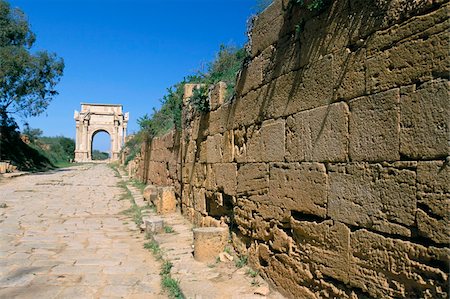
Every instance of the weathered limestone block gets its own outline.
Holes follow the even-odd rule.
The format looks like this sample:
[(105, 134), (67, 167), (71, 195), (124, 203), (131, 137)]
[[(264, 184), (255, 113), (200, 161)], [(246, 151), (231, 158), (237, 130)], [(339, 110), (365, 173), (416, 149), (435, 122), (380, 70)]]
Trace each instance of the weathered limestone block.
[(253, 243), (249, 249), (249, 260), (251, 265), (261, 272), (270, 277), (272, 281), (279, 289), (283, 294), (293, 298), (306, 298), (317, 299), (315, 295), (307, 286), (311, 283), (313, 276), (309, 269), (308, 265), (303, 264), (289, 255), (284, 253), (280, 254), (274, 254), (266, 244)]
[(158, 196), (158, 189), (157, 187), (152, 185), (147, 185), (149, 186), (146, 186), (143, 192), (144, 201), (145, 200), (151, 202), (152, 202), (154, 205)]
[(262, 163), (249, 163), (243, 165), (239, 167), (237, 173), (237, 196), (251, 196), (255, 199), (264, 197), (267, 198), (266, 196), (269, 190), (269, 165)]
[(192, 190), (193, 198), (192, 207), (197, 211), (205, 215), (207, 214), (206, 207), (206, 200), (205, 193), (206, 193), (205, 189), (201, 188), (193, 188)]
[(292, 116), (287, 119), (287, 145), (286, 143), (287, 152), (286, 156), (288, 161), (307, 161), (330, 162), (343, 162), (347, 161), (348, 153), (348, 119), (349, 113), (347, 104), (343, 103), (336, 103), (328, 106), (317, 108), (299, 113)]
[(218, 163), (222, 162), (223, 152), (223, 147), (222, 149), (223, 141), (223, 137), (221, 134), (217, 134), (212, 136), (208, 136), (206, 142), (206, 162), (209, 163)]
[(349, 146), (349, 153), (351, 161), (395, 161), (400, 159), (399, 150), (399, 107), (398, 107), (400, 96), (399, 89), (396, 89), (366, 97), (359, 98), (351, 101), (349, 105), (350, 109), (349, 126), (350, 139)]
[(408, 158), (423, 159), (442, 158), (450, 154), (449, 135), (450, 137), (450, 86), (448, 81), (435, 80), (422, 85), (419, 90), (414, 90), (414, 85), (402, 95), (400, 105), (401, 110), (400, 129), (400, 153)]
[[(317, 163), (271, 163), (270, 168), (269, 188), (267, 200), (271, 204), (286, 209), (314, 215), (322, 217), (325, 217), (327, 212), (327, 192), (328, 186), (325, 165)], [(238, 178), (238, 187), (241, 180)]]
[(269, 46), (268, 48), (264, 49), (262, 53), (256, 57), (253, 58), (249, 63), (245, 65), (242, 71), (242, 76), (240, 77), (244, 79), (240, 81), (241, 85), (238, 85), (238, 90), (241, 94), (245, 94), (252, 90), (258, 89), (263, 84), (268, 72), (270, 71), (271, 65), (271, 59), (275, 50), (274, 46)]
[(399, 86), (411, 84), (415, 82), (422, 82), (427, 81), (433, 78), (433, 74), (444, 74), (448, 72), (450, 62), (450, 58), (448, 54), (448, 34), (446, 28), (448, 29), (448, 22), (444, 22), (447, 24), (442, 32), (430, 36), (426, 39), (422, 39), (420, 34), (417, 40), (406, 41), (386, 50), (375, 53), (367, 59), (366, 63), (367, 77), (366, 76), (367, 91), (371, 93), (390, 89)]
[(425, 34), (429, 36), (444, 31), (448, 26), (448, 10), (450, 6), (448, 3), (435, 10), (423, 15), (418, 15), (403, 23), (394, 25), (384, 30), (378, 31), (371, 35), (367, 43), (368, 55), (374, 55), (381, 49), (386, 49), (397, 43), (414, 40), (418, 39)]
[(172, 213), (176, 211), (176, 199), (174, 189), (173, 187), (160, 187), (159, 189), (158, 198), (156, 206), (158, 215), (159, 214), (165, 214)]
[(333, 73), (332, 69), (333, 55), (327, 55), (322, 58), (314, 62), (302, 69), (298, 71), (291, 72), (276, 79), (275, 83), (270, 85), (268, 92), (268, 96), (265, 100), (267, 104), (265, 115), (266, 118), (277, 118), (283, 116), (287, 116), (302, 111), (323, 106), (330, 104), (333, 98)]
[(314, 264), (314, 267), (322, 273), (344, 283), (349, 283), (350, 261), (350, 228), (341, 223), (330, 220), (324, 221), (319, 223), (307, 221), (297, 221), (291, 218), (291, 223), (294, 237), (299, 253), (301, 257), (301, 261), (307, 264)]
[(286, 1), (277, 0), (255, 19), (253, 26), (253, 29), (251, 33), (251, 46), (252, 44), (251, 53), (252, 57), (254, 57), (260, 53), (265, 49), (276, 42), (279, 37), (279, 33), (281, 30), (284, 23), (283, 13), (283, 9), (286, 8), (287, 3), (282, 3)]
[(237, 181), (237, 165), (234, 163), (221, 163), (212, 165), (213, 173), (214, 171), (215, 185), (215, 189), (223, 191), (223, 193), (234, 196), (236, 195)]
[(448, 274), (444, 260), (448, 260), (449, 252), (448, 248), (440, 249), (420, 245), (396, 239), (386, 238), (366, 230), (359, 230), (351, 234), (350, 242), (352, 263), (349, 282), (351, 286), (359, 288), (373, 297), (380, 298), (386, 297), (405, 298), (448, 298)]
[(228, 120), (232, 111), (231, 108), (232, 106), (229, 104), (225, 104), (223, 105), (217, 109), (210, 112), (209, 113), (209, 119), (208, 130), (210, 135), (214, 135), (220, 133), (222, 133), (226, 131), (228, 127)]
[(162, 162), (151, 161), (149, 162), (148, 171), (148, 179), (152, 184), (160, 186), (164, 185), (168, 185), (170, 183), (168, 173), (168, 171), (166, 167), (166, 163)]
[(227, 92), (227, 84), (224, 82), (218, 82), (218, 83), (214, 85), (210, 93), (210, 110), (215, 110), (221, 106), (224, 102), (226, 96), (231, 96), (226, 94)]
[(415, 184), (416, 176), (413, 170), (390, 167), (382, 167), (378, 164), (354, 163), (334, 166), (330, 166), (328, 175), (330, 187), (328, 201), (328, 216), (335, 220), (354, 226), (359, 226), (386, 233), (407, 236), (411, 236), (410, 226), (414, 224), (416, 207), (416, 188)]
[(228, 227), (202, 227), (193, 229), (194, 241), (194, 257), (197, 261), (204, 262), (211, 262), (215, 260), (219, 253), (223, 251), (227, 243), (229, 235)]
[(284, 120), (280, 119), (278, 120), (271, 120), (263, 122), (260, 129), (254, 126), (250, 127), (247, 131), (246, 137), (248, 141), (246, 149), (246, 154), (247, 162), (271, 162), (284, 161), (285, 151), (285, 124)]
[(363, 48), (359, 49), (354, 52), (347, 48), (346, 50), (333, 56), (333, 66), (334, 80), (336, 88), (336, 95), (334, 100), (348, 100), (360, 97), (366, 94), (365, 73), (366, 50)]
[(145, 227), (145, 232), (148, 234), (155, 234), (160, 233), (164, 231), (164, 221), (162, 218), (158, 217), (144, 217), (143, 220)]
[(267, 86), (264, 86), (256, 90), (251, 91), (242, 97), (238, 97), (232, 104), (230, 108), (230, 114), (228, 120), (228, 127), (236, 129), (241, 127), (250, 125), (264, 116), (264, 109), (266, 101), (269, 96)]
[(425, 162), (419, 162), (417, 168), (418, 207), (421, 207), (417, 211), (417, 225), (419, 234), (430, 239), (436, 243), (447, 244), (450, 242), (450, 217), (449, 213), (450, 201), (450, 166), (441, 161), (427, 161)]

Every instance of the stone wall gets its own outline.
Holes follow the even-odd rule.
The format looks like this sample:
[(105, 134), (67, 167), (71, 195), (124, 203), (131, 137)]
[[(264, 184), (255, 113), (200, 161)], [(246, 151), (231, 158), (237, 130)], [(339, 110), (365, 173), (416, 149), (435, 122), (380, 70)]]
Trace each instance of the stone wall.
[[(249, 255), (251, 265), (289, 297), (298, 298), (447, 298), (450, 248), (449, 221), (450, 181), (449, 160), (450, 118), (448, 34), (449, 1), (365, 0), (335, 0), (323, 12), (311, 12), (285, 0), (278, 0), (254, 21), (250, 57), (239, 77), (236, 97), (231, 101), (224, 101), (225, 86), (220, 84), (211, 89), (211, 113), (197, 115), (186, 101), (184, 127), (178, 149), (167, 136), (152, 143), (150, 156), (142, 167), (148, 181), (157, 184), (176, 184), (181, 211), (198, 226), (229, 224), (235, 247), (243, 254)], [(194, 86), (187, 86), (186, 97)]]

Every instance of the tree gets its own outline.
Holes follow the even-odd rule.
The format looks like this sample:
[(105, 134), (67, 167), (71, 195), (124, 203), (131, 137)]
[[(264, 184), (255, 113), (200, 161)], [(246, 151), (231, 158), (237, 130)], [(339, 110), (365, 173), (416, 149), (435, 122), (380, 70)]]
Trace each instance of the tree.
[(31, 48), (35, 41), (35, 36), (31, 29), (24, 13), (19, 8), (13, 8), (4, 0), (0, 0), (0, 121), (0, 125), (4, 126), (12, 120), (12, 115), (16, 114), (25, 117), (36, 116), (44, 112), (53, 98), (58, 94), (55, 88), (63, 73), (64, 67), (64, 63), (62, 58), (58, 58), (56, 54), (43, 51), (31, 53)]

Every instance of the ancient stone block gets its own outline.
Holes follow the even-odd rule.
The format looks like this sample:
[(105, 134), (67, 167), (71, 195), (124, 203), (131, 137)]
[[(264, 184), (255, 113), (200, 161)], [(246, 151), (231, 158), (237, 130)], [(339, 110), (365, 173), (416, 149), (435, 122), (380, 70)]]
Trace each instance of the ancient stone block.
[(261, 128), (254, 126), (248, 128), (245, 136), (247, 140), (246, 149), (246, 162), (267, 162), (284, 161), (285, 151), (285, 121), (280, 119), (275, 121), (271, 120), (262, 123)]
[(148, 179), (152, 184), (160, 186), (168, 185), (170, 181), (169, 180), (168, 171), (166, 167), (166, 163), (162, 162), (150, 161), (149, 163), (147, 177), (148, 175)]
[(444, 244), (448, 244), (450, 241), (450, 233), (449, 226), (450, 224), (449, 217), (430, 217), (427, 213), (420, 209), (418, 209), (416, 214), (417, 226), (420, 235), (428, 238), (437, 243)]
[[(379, 298), (386, 297), (417, 298), (422, 298), (426, 297), (435, 298), (446, 298), (448, 294), (448, 275), (446, 272), (444, 264), (432, 262), (436, 260), (436, 253), (434, 248), (430, 247), (429, 248), (409, 242), (396, 239), (386, 238), (371, 232), (364, 230), (359, 230), (351, 234), (350, 243), (351, 251), (351, 266), (349, 284), (354, 287), (360, 288), (371, 296)], [(446, 251), (446, 249), (439, 249), (439, 251)]]
[(280, 119), (273, 121), (271, 120), (263, 122), (261, 128), (261, 143), (262, 161), (267, 162), (284, 161), (285, 151), (285, 124), (284, 120)]
[(215, 110), (221, 106), (224, 102), (227, 90), (227, 84), (224, 82), (219, 82), (213, 86), (213, 88), (210, 93), (210, 110)]
[(303, 264), (289, 255), (284, 253), (278, 254), (271, 252), (267, 245), (255, 243), (251, 246), (249, 250), (250, 264), (261, 272), (270, 277), (276, 286), (286, 295), (293, 298), (302, 298), (315, 299), (317, 298), (313, 292), (306, 287), (310, 282), (314, 278), (307, 265)]
[(245, 94), (252, 90), (256, 90), (264, 83), (265, 75), (269, 70), (271, 66), (271, 59), (275, 48), (272, 46), (268, 46), (261, 54), (254, 58), (249, 63), (244, 66), (238, 87), (239, 94)]
[(450, 166), (442, 161), (422, 161), (417, 163), (417, 178), (418, 190), (423, 192), (430, 193), (442, 194), (446, 193), (450, 193)]
[(288, 161), (308, 161), (331, 162), (343, 162), (347, 161), (348, 135), (348, 106), (344, 103), (337, 103), (331, 105), (310, 110), (298, 113), (292, 116), (287, 119), (287, 137), (286, 144), (287, 152), (286, 156)]
[(348, 49), (333, 56), (333, 67), (332, 67), (336, 89), (334, 100), (348, 100), (360, 97), (366, 94), (365, 73), (365, 68), (366, 50), (363, 48), (353, 52)]
[(333, 59), (333, 55), (327, 55), (321, 59), (313, 62), (301, 70), (292, 72), (277, 78), (275, 82), (268, 87), (268, 96), (265, 100), (267, 103), (265, 111), (265, 118), (276, 118), (293, 114), (302, 111), (330, 104), (333, 98), (333, 84), (329, 84), (333, 81), (332, 63)]
[(314, 263), (316, 268), (322, 273), (335, 279), (345, 283), (349, 283), (350, 261), (350, 229), (341, 223), (330, 220), (324, 221), (319, 223), (307, 221), (297, 221), (292, 218), (291, 224), (296, 245), (301, 253), (301, 260), (305, 263)]
[(277, 0), (274, 4), (267, 8), (264, 13), (259, 15), (254, 22), (252, 31), (251, 36), (252, 43), (251, 53), (252, 57), (254, 57), (268, 47), (273, 44), (278, 40), (280, 32), (284, 23), (284, 19), (282, 14), (284, 6), (282, 2)]
[(267, 100), (269, 96), (268, 93), (267, 86), (263, 86), (257, 90), (251, 91), (242, 97), (238, 97), (233, 103), (230, 108), (230, 114), (228, 118), (228, 127), (231, 127), (235, 129), (243, 126), (247, 126), (253, 123), (263, 117), (264, 113), (264, 109)]
[(222, 162), (225, 163), (229, 163), (234, 161), (234, 135), (233, 131), (227, 131), (223, 133), (222, 146), (223, 151), (222, 154)]
[(329, 169), (329, 179), (328, 216), (335, 220), (355, 226), (365, 227), (382, 232), (407, 236), (412, 235), (408, 227), (413, 224), (415, 219), (416, 199), (415, 172), (407, 169), (399, 169), (392, 167), (383, 168), (377, 164), (354, 163), (345, 165), (341, 169)]
[(193, 196), (192, 199), (192, 207), (197, 211), (205, 215), (206, 215), (206, 204), (205, 189), (201, 188), (193, 188), (192, 191)]
[(262, 195), (267, 194), (269, 186), (269, 168), (268, 164), (260, 163), (249, 163), (243, 165), (238, 168), (237, 173), (237, 194), (241, 196)]
[(224, 104), (216, 110), (210, 112), (209, 115), (209, 123), (208, 127), (209, 133), (210, 135), (214, 135), (219, 133), (223, 133), (227, 128), (232, 106), (229, 104)]
[(219, 253), (223, 251), (228, 240), (228, 227), (203, 227), (199, 228), (193, 228), (194, 242), (194, 257), (197, 261), (204, 262), (210, 262), (215, 260)]
[(400, 159), (399, 150), (399, 109), (398, 105), (400, 96), (399, 89), (395, 89), (389, 91), (366, 97), (359, 98), (351, 101), (349, 105), (350, 109), (349, 126), (350, 139), (349, 146), (349, 153), (351, 161), (395, 161)]
[(416, 219), (418, 231), (421, 236), (426, 237), (437, 243), (448, 244), (450, 241), (450, 232), (448, 228), (450, 223), (450, 216), (448, 212), (450, 205), (450, 167), (442, 161), (427, 161), (425, 162), (419, 162), (417, 166), (418, 207)]
[[(270, 167), (269, 190), (267, 199), (270, 204), (286, 209), (319, 216), (326, 217), (327, 191), (327, 178), (325, 165), (317, 163), (272, 163)], [(241, 182), (238, 178), (238, 184)]]
[(448, 80), (443, 81), (437, 80), (424, 84), (417, 90), (407, 92), (401, 96), (400, 107), (400, 153), (408, 158), (423, 159), (441, 158), (449, 155), (450, 151), (449, 141), (450, 131), (450, 88)]
[(217, 134), (213, 136), (208, 136), (206, 142), (206, 162), (209, 163), (218, 163), (222, 162), (223, 152), (223, 147), (222, 149), (223, 141), (223, 137), (221, 134)]
[(386, 50), (375, 53), (367, 59), (366, 63), (367, 77), (366, 76), (367, 91), (371, 93), (390, 89), (399, 86), (411, 84), (415, 82), (422, 82), (427, 81), (433, 78), (433, 74), (445, 74), (449, 70), (450, 58), (448, 54), (448, 39), (446, 29), (443, 32), (429, 36), (427, 39), (420, 39), (404, 42)]
[(237, 179), (237, 165), (234, 163), (222, 163), (218, 164), (214, 164), (213, 167), (215, 181), (215, 185), (217, 189), (228, 195), (236, 195)]

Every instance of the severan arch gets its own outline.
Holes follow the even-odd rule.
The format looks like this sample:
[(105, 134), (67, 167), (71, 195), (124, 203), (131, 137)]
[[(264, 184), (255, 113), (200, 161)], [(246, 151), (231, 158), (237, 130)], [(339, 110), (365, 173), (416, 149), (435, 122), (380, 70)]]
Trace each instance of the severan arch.
[(78, 162), (87, 162), (92, 161), (92, 146), (93, 136), (100, 131), (105, 131), (110, 135), (111, 145), (111, 160), (118, 160), (120, 151), (124, 144), (127, 132), (127, 125), (129, 117), (128, 113), (123, 114), (122, 105), (104, 104), (91, 104), (81, 103), (81, 112), (75, 111), (74, 116), (76, 123), (76, 138), (75, 161)]

